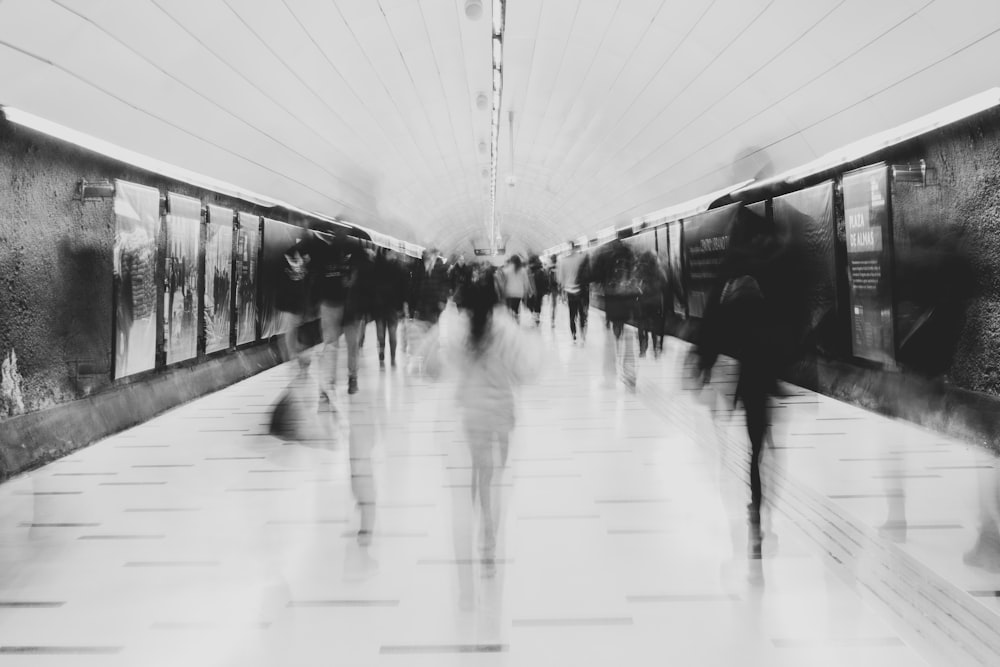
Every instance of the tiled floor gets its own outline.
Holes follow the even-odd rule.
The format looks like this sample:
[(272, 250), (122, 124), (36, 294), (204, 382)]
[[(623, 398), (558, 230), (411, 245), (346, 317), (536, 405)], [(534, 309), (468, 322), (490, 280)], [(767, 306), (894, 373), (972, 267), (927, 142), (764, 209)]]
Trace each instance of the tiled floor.
[[(539, 380), (523, 390), (508, 468), (494, 486), (504, 501), (496, 577), (484, 578), (474, 550), (469, 491), (470, 461), (447, 381), (431, 384), (400, 369), (378, 371), (372, 334), (364, 348), (360, 394), (342, 398), (355, 438), (373, 447), (378, 519), (372, 547), (358, 547), (348, 448), (284, 444), (266, 434), (270, 408), (292, 375), (289, 365), (273, 369), (0, 486), (0, 665), (789, 665), (896, 665), (963, 664), (948, 642), (975, 643), (964, 636), (925, 632), (911, 619), (972, 601), (984, 624), (995, 623), (1000, 576), (963, 565), (962, 556), (976, 539), (980, 482), (989, 490), (995, 462), (979, 451), (795, 388), (779, 402), (767, 490), (776, 498), (763, 560), (747, 558), (745, 459), (741, 418), (726, 408), (732, 369), (720, 366), (714, 387), (695, 396), (680, 389), (685, 348), (674, 340), (661, 360), (640, 359), (638, 392), (602, 381), (603, 327), (593, 327), (585, 346), (572, 345), (562, 322), (528, 332), (546, 352)], [(470, 609), (460, 604), (458, 582), (471, 569), (476, 590)], [(885, 569), (913, 574), (912, 592)], [(936, 581), (932, 595), (917, 589)]]

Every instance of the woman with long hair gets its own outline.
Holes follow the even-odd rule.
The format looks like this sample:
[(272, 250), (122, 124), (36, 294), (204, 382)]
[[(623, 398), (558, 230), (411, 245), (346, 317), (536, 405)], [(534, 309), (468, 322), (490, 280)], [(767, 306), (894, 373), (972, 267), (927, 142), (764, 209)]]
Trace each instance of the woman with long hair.
[[(493, 268), (479, 267), (463, 290), (462, 311), (465, 316), (460, 335), (454, 337), (448, 355), (457, 367), (456, 399), (466, 436), (471, 465), (470, 494), (456, 497), (455, 514), (455, 545), (459, 563), (461, 597), (464, 606), (472, 603), (472, 562), (480, 562), (482, 576), (491, 577), (495, 574), (497, 541), (502, 505), (499, 482), (507, 463), (511, 433), (515, 424), (515, 388), (530, 378), (540, 364), (540, 350), (500, 306)], [(480, 558), (467, 558), (473, 537), (477, 532), (481, 535)], [(478, 522), (479, 531), (468, 530)]]

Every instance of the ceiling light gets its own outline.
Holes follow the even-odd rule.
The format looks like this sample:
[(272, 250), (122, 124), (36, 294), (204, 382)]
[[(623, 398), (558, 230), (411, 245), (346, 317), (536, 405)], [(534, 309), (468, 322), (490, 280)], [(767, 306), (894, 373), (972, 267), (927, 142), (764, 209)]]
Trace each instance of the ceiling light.
[(489, 98), (486, 93), (480, 92), (476, 97), (476, 107), (480, 110), (487, 110), (489, 103)]
[(503, 0), (493, 0), (492, 5), (492, 13), (493, 31), (494, 35), (499, 35), (503, 33), (505, 17), (505, 8)]
[(465, 13), (468, 19), (473, 20), (478, 20), (482, 15), (483, 11), (482, 0), (465, 0)]

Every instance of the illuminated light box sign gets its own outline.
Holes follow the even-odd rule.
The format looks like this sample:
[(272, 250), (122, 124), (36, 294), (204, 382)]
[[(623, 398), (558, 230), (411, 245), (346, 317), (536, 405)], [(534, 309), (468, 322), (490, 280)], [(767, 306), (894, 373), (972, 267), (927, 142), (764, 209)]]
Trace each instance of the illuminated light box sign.
[(844, 174), (843, 181), (846, 243), (850, 288), (850, 308), (852, 331), (852, 353), (856, 357), (890, 365), (895, 362), (891, 276), (891, 232), (888, 202), (888, 171), (886, 165), (882, 164)]

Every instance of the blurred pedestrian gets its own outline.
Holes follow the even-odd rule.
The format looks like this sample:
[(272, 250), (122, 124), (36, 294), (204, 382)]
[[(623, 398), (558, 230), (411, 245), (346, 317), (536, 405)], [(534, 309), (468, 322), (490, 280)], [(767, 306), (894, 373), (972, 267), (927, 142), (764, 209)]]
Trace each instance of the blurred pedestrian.
[(637, 258), (637, 270), (641, 292), (638, 301), (637, 330), (639, 345), (639, 358), (644, 357), (649, 346), (649, 339), (651, 339), (654, 358), (658, 358), (663, 349), (665, 314), (665, 302), (667, 295), (667, 276), (656, 254), (651, 251), (645, 251)]
[(531, 311), (536, 326), (540, 325), (543, 297), (550, 292), (549, 275), (543, 266), (540, 258), (536, 255), (529, 256), (528, 266), (528, 270), (531, 286), (531, 292), (525, 301), (530, 313)]
[(779, 315), (784, 302), (769, 296), (766, 286), (780, 280), (782, 268), (788, 265), (783, 255), (788, 248), (783, 237), (761, 216), (742, 207), (730, 231), (726, 252), (716, 284), (707, 302), (696, 352), (701, 382), (707, 382), (719, 354), (727, 354), (739, 362), (739, 374), (733, 404), (741, 403), (745, 411), (750, 450), (750, 477), (751, 501), (748, 507), (748, 520), (752, 555), (759, 557), (763, 535), (761, 531), (761, 513), (763, 498), (761, 479), (761, 460), (770, 422), (769, 399), (777, 390), (777, 373), (782, 353), (780, 341), (788, 337), (782, 334), (780, 324), (786, 320)]
[(519, 321), (520, 308), (521, 302), (532, 295), (532, 289), (529, 272), (524, 267), (521, 257), (515, 254), (508, 261), (501, 271), (501, 284), (506, 305), (515, 321)]
[(558, 282), (568, 304), (569, 318), (569, 326), (573, 341), (577, 341), (577, 319), (579, 322), (580, 341), (585, 341), (586, 337), (589, 303), (590, 269), (588, 256), (582, 252), (580, 246), (572, 241), (569, 254), (560, 259), (557, 270)]
[(402, 266), (388, 249), (382, 247), (377, 254), (372, 268), (371, 313), (375, 322), (378, 347), (379, 369), (385, 369), (385, 357), (386, 337), (388, 336), (391, 366), (396, 367), (397, 335), (398, 322), (402, 314), (407, 288), (407, 274)]
[(416, 264), (411, 275), (411, 293), (409, 299), (409, 305), (411, 316), (429, 325), (436, 324), (447, 303), (449, 292), (449, 285), (447, 269), (443, 261), (438, 255), (437, 249), (431, 248), (423, 252), (422, 261)]
[(636, 390), (635, 354), (631, 336), (624, 336), (625, 324), (634, 320), (638, 309), (640, 286), (635, 255), (631, 248), (620, 240), (616, 239), (603, 248), (595, 259), (591, 280), (600, 285), (603, 298), (606, 318), (606, 327), (610, 330), (606, 338), (604, 372), (606, 382), (613, 382), (617, 372), (628, 389)]
[[(489, 577), (495, 573), (495, 558), (502, 506), (498, 485), (508, 459), (511, 433), (515, 425), (515, 388), (535, 375), (540, 364), (541, 350), (518, 326), (505, 309), (497, 309), (499, 300), (489, 271), (483, 271), (470, 282), (463, 305), (466, 325), (465, 334), (453, 338), (457, 345), (444, 351), (457, 368), (456, 396), (460, 415), (465, 432), (472, 465), (470, 500), (479, 523), (482, 575)], [(461, 540), (477, 533), (456, 526), (456, 548), (460, 554), (467, 548)], [(460, 578), (463, 598), (469, 594), (467, 577)]]

